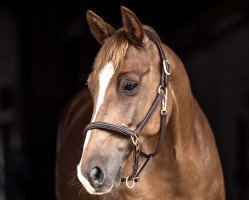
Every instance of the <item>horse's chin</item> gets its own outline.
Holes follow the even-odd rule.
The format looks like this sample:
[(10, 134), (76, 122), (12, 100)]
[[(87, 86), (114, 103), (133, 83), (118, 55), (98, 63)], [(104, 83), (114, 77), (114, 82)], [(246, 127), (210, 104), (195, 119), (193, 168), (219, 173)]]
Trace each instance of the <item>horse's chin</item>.
[(114, 189), (112, 185), (109, 189), (103, 190), (104, 191), (98, 190), (93, 192), (89, 192), (88, 190), (88, 192), (93, 195), (105, 195), (109, 193), (112, 193), (110, 192)]
[(114, 185), (113, 185), (112, 189), (107, 192), (99, 194), (96, 195), (98, 195), (100, 200), (115, 199), (119, 199), (120, 195), (120, 191), (121, 193), (122, 189), (119, 189), (123, 186), (122, 185), (120, 180), (117, 184), (116, 181)]
[(112, 186), (108, 189), (106, 189), (102, 191), (103, 190), (99, 190), (92, 192), (87, 191), (92, 195), (105, 196), (107, 196), (111, 195), (111, 196), (116, 194), (118, 186), (119, 188), (120, 186), (121, 181), (117, 182), (119, 183), (114, 182)]

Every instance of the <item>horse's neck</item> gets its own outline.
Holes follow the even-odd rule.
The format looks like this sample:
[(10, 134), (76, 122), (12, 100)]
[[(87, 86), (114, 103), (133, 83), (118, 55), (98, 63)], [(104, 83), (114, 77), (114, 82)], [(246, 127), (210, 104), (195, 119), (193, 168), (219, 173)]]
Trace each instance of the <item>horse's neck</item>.
[[(194, 108), (195, 106), (195, 100), (192, 95), (186, 99), (182, 103), (184, 104), (182, 105), (178, 105), (179, 101), (183, 101), (181, 99), (177, 99), (179, 97), (175, 97), (176, 99), (174, 103), (172, 109), (168, 124), (167, 123), (166, 133), (166, 135), (168, 131), (173, 140), (172, 142), (175, 147), (188, 147), (190, 143), (194, 136), (194, 123), (196, 112), (198, 112), (199, 111)], [(171, 95), (175, 95), (174, 93)]]
[(181, 61), (172, 51), (168, 50), (170, 53), (171, 59), (174, 63), (172, 67), (172, 74), (170, 78), (169, 91), (169, 95), (168, 99), (171, 100), (171, 109), (169, 115), (169, 119), (166, 130), (166, 135), (168, 131), (173, 140), (172, 143), (176, 148), (179, 146), (183, 147), (187, 147), (191, 141), (194, 136), (194, 124), (196, 113), (202, 111), (196, 108), (196, 103), (195, 99), (192, 94), (188, 77), (184, 67)]

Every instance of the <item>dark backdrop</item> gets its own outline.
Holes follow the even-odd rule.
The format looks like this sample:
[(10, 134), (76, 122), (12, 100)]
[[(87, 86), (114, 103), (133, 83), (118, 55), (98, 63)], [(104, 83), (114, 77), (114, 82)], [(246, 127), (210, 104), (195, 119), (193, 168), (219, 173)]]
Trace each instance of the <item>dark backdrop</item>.
[(54, 175), (57, 129), (58, 119), (63, 106), (77, 91), (83, 88), (94, 58), (100, 47), (90, 34), (85, 17), (86, 10), (91, 9), (117, 28), (121, 26), (120, 5), (124, 5), (133, 10), (143, 23), (150, 25), (156, 29), (164, 42), (174, 50), (184, 62), (191, 81), (193, 92), (207, 116), (214, 131), (221, 159), (225, 177), (227, 200), (249, 200), (249, 33), (249, 5), (247, 0), (208, 0), (195, 2), (194, 0), (183, 1), (179, 0), (170, 1), (164, 0), (117, 1), (111, 0), (100, 1), (94, 0), (77, 0), (64, 2), (60, 0), (41, 1), (43, 0), (25, 1), (12, 0), (0, 2), (0, 132), (0, 199), (16, 200), (31, 199), (55, 199), (54, 186), (55, 179)]

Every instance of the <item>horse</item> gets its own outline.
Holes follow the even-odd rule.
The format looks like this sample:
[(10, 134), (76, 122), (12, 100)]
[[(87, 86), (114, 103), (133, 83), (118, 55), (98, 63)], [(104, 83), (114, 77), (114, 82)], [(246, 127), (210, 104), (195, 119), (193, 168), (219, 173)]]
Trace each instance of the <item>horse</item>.
[(191, 91), (189, 78), (182, 62), (174, 52), (162, 42), (154, 29), (141, 23), (136, 15), (126, 7), (121, 7), (123, 27), (117, 30), (92, 11), (87, 11), (86, 17), (91, 32), (95, 38), (102, 46), (95, 59), (92, 71), (88, 78), (88, 88), (75, 95), (65, 108), (59, 123), (59, 144), (56, 173), (56, 193), (59, 200), (80, 199), (158, 199), (225, 200), (223, 173), (214, 137), (208, 121)]

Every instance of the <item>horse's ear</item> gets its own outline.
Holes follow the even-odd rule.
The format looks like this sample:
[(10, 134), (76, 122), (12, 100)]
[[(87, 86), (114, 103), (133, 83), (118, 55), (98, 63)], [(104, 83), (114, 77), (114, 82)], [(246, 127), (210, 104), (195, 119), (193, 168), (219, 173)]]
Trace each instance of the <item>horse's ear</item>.
[(125, 29), (128, 34), (128, 36), (131, 42), (137, 45), (141, 45), (143, 42), (143, 41), (145, 34), (144, 30), (141, 23), (140, 22), (136, 16), (132, 11), (125, 7), (121, 6), (121, 10), (122, 18), (123, 25)]
[(86, 14), (87, 21), (91, 32), (97, 41), (102, 45), (104, 44), (109, 37), (115, 33), (115, 29), (110, 25), (107, 23), (100, 17), (93, 12), (88, 10)]

